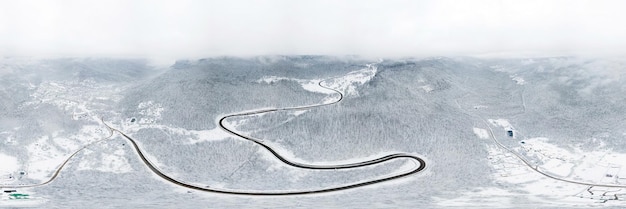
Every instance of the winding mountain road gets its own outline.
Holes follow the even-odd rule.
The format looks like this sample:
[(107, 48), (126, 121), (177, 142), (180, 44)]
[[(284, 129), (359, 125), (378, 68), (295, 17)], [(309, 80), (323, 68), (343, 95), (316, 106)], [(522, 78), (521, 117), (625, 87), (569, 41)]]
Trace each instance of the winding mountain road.
[(424, 160), (414, 155), (403, 153), (390, 154), (382, 157), (361, 162), (332, 165), (313, 165), (295, 162), (285, 158), (272, 148), (260, 140), (237, 132), (224, 126), (224, 121), (229, 118), (259, 114), (271, 112), (293, 110), (302, 110), (339, 103), (343, 98), (343, 94), (337, 90), (322, 85), (323, 80), (317, 84), (324, 88), (335, 92), (340, 96), (337, 100), (329, 103), (325, 103), (303, 106), (265, 109), (231, 114), (222, 117), (219, 121), (219, 126), (224, 130), (234, 135), (253, 142), (261, 146), (271, 153), (282, 162), (291, 166), (305, 169), (324, 170), (331, 170), (357, 168), (372, 165), (378, 164), (392, 160), (402, 158), (412, 160), (416, 162), (416, 167), (411, 170), (401, 173), (385, 177), (360, 182), (351, 184), (334, 187), (313, 190), (299, 191), (244, 191), (214, 188), (190, 184), (174, 178), (164, 173), (148, 160), (143, 152), (133, 138), (103, 122), (103, 124), (113, 132), (117, 132), (130, 141), (133, 147), (143, 162), (154, 173), (165, 180), (183, 187), (200, 191), (226, 194), (247, 195), (260, 195), (269, 196), (292, 195), (312, 194), (345, 190), (383, 182), (411, 175), (419, 172), (426, 168), (426, 164)]
[(165, 180), (180, 186), (191, 189), (202, 191), (226, 194), (249, 195), (269, 195), (273, 196), (286, 195), (293, 195), (312, 194), (345, 190), (388, 181), (417, 173), (426, 168), (426, 164), (424, 160), (414, 155), (403, 153), (390, 154), (382, 157), (361, 162), (333, 165), (312, 165), (291, 161), (282, 156), (272, 148), (265, 144), (261, 140), (246, 136), (224, 126), (224, 121), (229, 118), (259, 114), (271, 112), (293, 110), (302, 110), (339, 103), (343, 98), (343, 94), (336, 90), (322, 85), (323, 80), (317, 84), (326, 89), (334, 91), (340, 97), (332, 102), (303, 106), (258, 110), (231, 114), (223, 117), (219, 120), (219, 126), (227, 132), (253, 142), (261, 146), (270, 152), (282, 162), (291, 166), (305, 169), (324, 170), (332, 170), (356, 168), (383, 163), (395, 159), (403, 158), (412, 160), (420, 165), (406, 172), (384, 177), (341, 186), (313, 190), (299, 191), (242, 191), (204, 187), (191, 184), (173, 178), (161, 171), (152, 163), (147, 158), (134, 139), (117, 129), (113, 128), (101, 119), (102, 123), (109, 129), (110, 133), (108, 137), (92, 142), (82, 147), (74, 152), (64, 161), (59, 165), (50, 178), (46, 181), (41, 183), (25, 185), (0, 185), (0, 187), (7, 188), (25, 188), (42, 186), (51, 182), (57, 178), (64, 167), (73, 157), (91, 145), (111, 138), (115, 132), (119, 133), (125, 138), (130, 141), (133, 147), (145, 165), (154, 173)]

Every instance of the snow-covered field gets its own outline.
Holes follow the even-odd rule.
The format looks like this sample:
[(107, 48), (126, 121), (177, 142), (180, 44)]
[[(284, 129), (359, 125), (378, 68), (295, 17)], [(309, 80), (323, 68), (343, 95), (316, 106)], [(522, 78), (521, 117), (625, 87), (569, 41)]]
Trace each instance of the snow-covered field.
[[(448, 207), (463, 207), (479, 202), (478, 207), (524, 207), (524, 203), (517, 200), (516, 196), (531, 200), (547, 207), (592, 207), (600, 204), (604, 207), (611, 206), (623, 206), (626, 198), (626, 179), (619, 176), (626, 176), (626, 171), (622, 170), (626, 164), (626, 154), (613, 151), (602, 143), (590, 150), (583, 150), (581, 144), (575, 144), (567, 147), (563, 147), (550, 143), (550, 139), (541, 137), (520, 139), (512, 137), (501, 137), (500, 141), (515, 141), (517, 146), (508, 147), (530, 162), (532, 167), (557, 178), (566, 180), (592, 184), (584, 185), (549, 178), (537, 172), (523, 162), (512, 153), (492, 143), (485, 146), (488, 151), (487, 159), (493, 171), (493, 178), (498, 187), (489, 187), (477, 188), (451, 199), (445, 199), (437, 198), (439, 206)], [(496, 132), (514, 130), (514, 128), (507, 119), (487, 119)], [(477, 138), (493, 142), (493, 137), (487, 129), (474, 127), (473, 132)], [(605, 187), (596, 185), (611, 185), (617, 187)]]
[[(20, 97), (14, 100), (0, 100), (0, 105), (7, 113), (0, 116), (0, 187), (11, 190), (11, 185), (32, 185), (47, 181), (62, 162), (74, 152), (88, 146), (68, 163), (57, 179), (49, 184), (32, 188), (19, 188), (18, 192), (30, 194), (32, 202), (11, 200), (3, 193), (0, 207), (80, 207), (87, 203), (109, 208), (130, 207), (168, 208), (175, 206), (185, 207), (256, 208), (260, 207), (283, 208), (458, 208), (623, 207), (626, 199), (626, 149), (620, 141), (626, 134), (623, 124), (621, 78), (607, 77), (616, 73), (589, 73), (578, 68), (622, 65), (594, 64), (557, 59), (478, 62), (440, 58), (405, 61), (391, 61), (332, 64), (350, 70), (340, 74), (307, 75), (302, 78), (282, 76), (281, 66), (314, 68), (321, 58), (290, 65), (273, 65), (290, 60), (285, 58), (258, 64), (264, 68), (278, 68), (274, 73), (244, 73), (226, 67), (227, 77), (214, 77), (171, 81), (154, 76), (142, 81), (132, 70), (110, 75), (111, 70), (96, 70), (109, 62), (80, 67), (61, 62), (60, 69), (76, 70), (67, 74), (73, 79), (37, 77), (38, 71), (28, 71), (27, 76), (6, 77), (19, 72), (20, 66), (10, 63), (2, 67), (16, 70), (1, 70), (4, 81), (0, 94)], [(216, 108), (210, 113), (199, 107), (229, 106), (240, 112), (286, 107), (278, 104), (285, 102), (298, 106), (332, 103), (338, 99), (336, 92), (320, 86), (320, 81), (323, 86), (338, 90), (345, 95), (344, 101), (333, 105), (304, 110), (267, 113), (228, 119), (225, 125), (247, 135), (258, 137), (288, 159), (302, 163), (325, 165), (360, 162), (396, 152), (410, 153), (424, 158), (428, 166), (425, 171), (399, 180), (352, 190), (318, 195), (286, 197), (261, 197), (231, 196), (193, 191), (170, 184), (150, 172), (142, 163), (127, 142), (117, 134), (111, 136), (101, 120), (138, 140), (147, 157), (163, 171), (185, 182), (212, 187), (248, 191), (287, 191), (325, 188), (394, 175), (416, 167), (416, 163), (402, 160), (348, 171), (311, 171), (287, 166), (260, 147), (233, 136), (216, 126), (218, 118), (234, 112)], [(186, 63), (191, 67), (171, 70), (173, 75), (187, 76), (193, 67), (202, 68), (204, 61), (214, 71), (220, 63), (229, 66), (239, 61), (216, 59)], [(207, 128), (188, 128), (187, 117), (205, 121)], [(247, 94), (266, 88), (282, 88), (277, 95)], [(506, 147), (528, 161), (530, 167), (512, 153), (496, 144), (494, 137)], [(53, 64), (19, 64), (47, 70)], [(201, 99), (186, 103), (177, 95), (188, 95)], [(133, 91), (146, 86), (158, 93)], [(202, 97), (215, 97), (217, 102), (202, 101)], [(156, 87), (149, 84), (159, 79), (165, 80)], [(555, 87), (559, 85), (582, 85), (575, 88)], [(253, 95), (241, 98), (231, 94)], [(199, 90), (199, 84), (206, 84), (205, 89)], [(224, 88), (233, 92), (220, 93)], [(244, 85), (256, 85), (250, 90)], [(14, 79), (15, 85), (5, 84)]]
[(0, 166), (0, 174), (2, 175), (0, 178), (0, 183), (5, 183), (12, 182), (14, 179), (13, 172), (17, 171), (19, 168), (19, 163), (16, 157), (11, 156), (1, 153), (0, 154), (0, 159), (2, 159), (2, 166)]

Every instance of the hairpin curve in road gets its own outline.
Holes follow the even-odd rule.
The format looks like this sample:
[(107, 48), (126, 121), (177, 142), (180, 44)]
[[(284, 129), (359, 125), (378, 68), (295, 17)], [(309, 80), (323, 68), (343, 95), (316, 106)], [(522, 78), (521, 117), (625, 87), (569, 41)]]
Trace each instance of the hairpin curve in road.
[(343, 94), (337, 90), (322, 85), (323, 80), (317, 84), (324, 88), (336, 92), (339, 96), (338, 100), (328, 103), (324, 103), (304, 106), (277, 108), (259, 110), (230, 114), (222, 117), (219, 121), (219, 126), (229, 133), (260, 145), (282, 162), (291, 166), (305, 169), (322, 170), (331, 170), (357, 168), (381, 163), (400, 158), (409, 159), (420, 164), (413, 169), (406, 172), (385, 177), (351, 184), (334, 187), (313, 190), (297, 191), (243, 191), (215, 188), (190, 184), (171, 177), (161, 171), (152, 163), (148, 160), (133, 138), (103, 122), (112, 132), (117, 132), (130, 141), (136, 152), (147, 167), (154, 173), (165, 180), (180, 186), (191, 189), (202, 191), (226, 194), (245, 195), (274, 196), (297, 195), (321, 193), (345, 190), (388, 181), (411, 175), (420, 172), (426, 168), (426, 164), (424, 160), (414, 155), (403, 153), (398, 153), (387, 155), (382, 157), (361, 162), (333, 165), (313, 165), (295, 162), (287, 159), (281, 155), (271, 147), (259, 140), (249, 136), (246, 136), (224, 126), (224, 121), (229, 118), (259, 114), (279, 111), (300, 110), (335, 104), (339, 102), (343, 99)]

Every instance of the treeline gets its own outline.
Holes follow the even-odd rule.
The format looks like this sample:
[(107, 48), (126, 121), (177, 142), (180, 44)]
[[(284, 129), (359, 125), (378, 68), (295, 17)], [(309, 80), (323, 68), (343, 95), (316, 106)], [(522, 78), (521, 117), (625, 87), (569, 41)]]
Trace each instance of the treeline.
[(124, 114), (129, 116), (138, 114), (136, 108), (140, 102), (151, 101), (161, 104), (164, 109), (163, 116), (161, 123), (191, 129), (212, 129), (217, 116), (229, 113), (266, 107), (281, 107), (317, 103), (326, 95), (305, 91), (296, 81), (282, 81), (271, 84), (259, 83), (259, 79), (265, 76), (286, 76), (298, 78), (324, 78), (362, 68), (364, 63), (356, 63), (339, 60), (327, 59), (322, 57), (303, 58), (285, 57), (273, 62), (262, 62), (257, 59), (223, 58), (214, 58), (195, 61), (178, 62), (167, 72), (158, 77), (140, 84), (135, 88), (125, 93), (125, 97), (118, 106)]

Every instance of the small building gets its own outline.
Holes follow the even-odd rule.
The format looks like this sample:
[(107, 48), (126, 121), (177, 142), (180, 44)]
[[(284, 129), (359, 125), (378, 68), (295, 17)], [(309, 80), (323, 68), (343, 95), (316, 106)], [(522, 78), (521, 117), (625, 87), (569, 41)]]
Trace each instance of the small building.
[(510, 137), (514, 137), (514, 131), (512, 130), (508, 130), (507, 133), (508, 136)]

